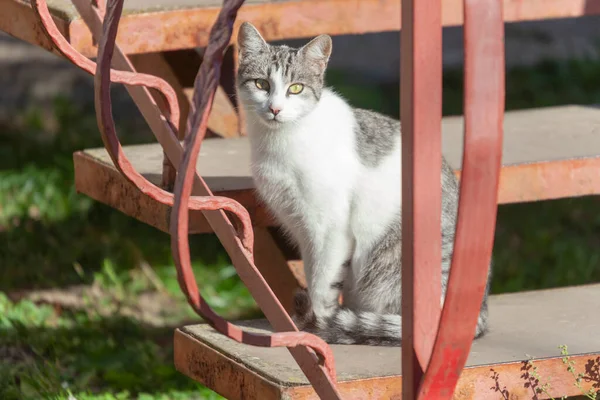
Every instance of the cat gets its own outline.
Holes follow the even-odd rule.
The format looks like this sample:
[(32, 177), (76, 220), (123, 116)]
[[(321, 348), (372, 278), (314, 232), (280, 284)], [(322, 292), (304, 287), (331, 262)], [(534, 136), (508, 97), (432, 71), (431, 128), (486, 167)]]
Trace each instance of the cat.
[[(300, 329), (315, 333), (329, 343), (350, 344), (401, 345), (401, 138), (399, 121), (372, 111), (351, 107), (343, 98), (324, 86), (324, 76), (332, 49), (332, 39), (327, 35), (319, 35), (301, 48), (269, 45), (251, 23), (245, 21), (240, 28), (237, 40), (239, 63), (236, 85), (238, 100), (245, 113), (246, 128), (251, 148), (251, 169), (258, 195), (299, 248), (305, 267), (307, 290), (298, 292), (295, 297), (296, 311), (294, 319)], [(451, 167), (442, 159), (442, 209), (441, 222), (442, 244), (442, 294), (446, 290), (455, 234), (459, 187)], [(489, 288), (489, 277), (474, 337), (482, 336), (487, 328), (487, 299)], [(343, 305), (337, 300), (343, 293)]]

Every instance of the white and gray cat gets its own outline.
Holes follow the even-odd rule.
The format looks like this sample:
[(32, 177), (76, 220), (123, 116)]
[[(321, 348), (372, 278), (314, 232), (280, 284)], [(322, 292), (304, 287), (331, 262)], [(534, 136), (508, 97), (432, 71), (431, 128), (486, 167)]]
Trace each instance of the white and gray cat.
[[(252, 171), (258, 194), (299, 247), (304, 262), (308, 291), (296, 294), (296, 320), (300, 329), (313, 332), (329, 343), (395, 345), (401, 342), (401, 147), (400, 122), (375, 112), (354, 108), (338, 95), (324, 86), (324, 76), (332, 48), (331, 38), (326, 35), (318, 36), (300, 49), (268, 45), (253, 25), (246, 22), (240, 28), (238, 39), (239, 65), (237, 80), (238, 99), (245, 112), (247, 129), (251, 145)], [(459, 187), (451, 169), (443, 159), (442, 184), (442, 292), (446, 288), (454, 242)], [(480, 336), (486, 331), (488, 280), (475, 335)], [(343, 305), (337, 301), (343, 292)]]

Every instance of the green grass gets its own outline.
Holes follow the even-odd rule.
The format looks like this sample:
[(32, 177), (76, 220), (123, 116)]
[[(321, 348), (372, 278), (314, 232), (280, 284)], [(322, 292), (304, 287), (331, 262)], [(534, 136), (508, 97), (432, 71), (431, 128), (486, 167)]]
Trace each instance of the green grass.
[[(210, 399), (219, 397), (174, 370), (172, 360), (172, 334), (175, 327), (198, 319), (191, 311), (179, 289), (172, 261), (168, 236), (76, 193), (73, 184), (72, 152), (81, 148), (101, 146), (93, 110), (82, 110), (64, 100), (58, 99), (50, 122), (40, 111), (28, 110), (0, 129), (0, 308), (0, 399), (69, 398), (70, 392), (78, 399)], [(496, 264), (492, 291), (496, 293), (579, 284), (600, 281), (599, 261), (596, 249), (600, 243), (600, 217), (595, 197), (537, 203), (500, 206), (494, 254)], [(564, 63), (542, 63), (538, 67), (511, 70), (507, 78), (507, 109), (513, 109), (572, 103), (588, 104), (600, 101), (600, 62), (577, 61)], [(217, 240), (211, 234), (191, 237), (194, 269), (204, 295), (217, 310), (230, 318), (258, 316), (256, 307)], [(329, 82), (355, 105), (376, 109), (397, 116), (399, 106), (397, 85), (375, 87), (362, 84), (353, 77), (333, 71), (328, 77)], [(444, 76), (444, 114), (459, 114), (462, 108), (462, 76), (460, 71), (449, 71)], [(123, 143), (149, 142), (148, 136), (124, 134)], [(118, 132), (131, 132), (132, 126), (122, 121)], [(34, 301), (25, 295), (32, 292), (46, 297)]]
[[(2, 398), (52, 398), (72, 387), (78, 398), (81, 390), (100, 392), (110, 388), (121, 395), (116, 398), (129, 398), (129, 394), (162, 393), (171, 397), (178, 393), (181, 398), (203, 398), (196, 394), (201, 387), (180, 374), (164, 361), (172, 358), (172, 347), (159, 345), (168, 341), (172, 330), (142, 325), (132, 319), (116, 315), (104, 317), (95, 312), (91, 306), (89, 311), (58, 315), (53, 307), (48, 305), (37, 306), (28, 300), (15, 304), (0, 295), (0, 309), (3, 315), (0, 319), (0, 327), (5, 333), (3, 340), (8, 351), (0, 365), (0, 385), (5, 388)], [(18, 387), (13, 381), (18, 376)]]
[[(79, 149), (102, 145), (96, 126), (93, 110), (82, 111), (58, 98), (55, 107), (55, 135), (49, 134), (37, 111), (30, 111), (2, 130), (0, 137), (0, 279), (0, 399), (68, 398), (70, 392), (78, 399), (146, 398), (155, 399), (219, 398), (215, 394), (175, 371), (172, 362), (172, 330), (187, 321), (197, 321), (179, 288), (171, 256), (169, 236), (76, 193), (73, 184), (72, 152)], [(194, 271), (207, 301), (219, 312), (231, 318), (250, 317), (256, 314), (255, 304), (217, 240), (211, 235), (191, 237)], [(35, 303), (29, 300), (14, 301), (25, 293), (34, 289), (38, 293), (50, 289), (59, 289), (49, 298)], [(90, 293), (78, 298), (76, 304), (69, 303), (69, 294), (78, 287), (90, 288)], [(148, 139), (126, 135), (123, 142), (134, 143)], [(126, 126), (119, 130), (127, 133)]]

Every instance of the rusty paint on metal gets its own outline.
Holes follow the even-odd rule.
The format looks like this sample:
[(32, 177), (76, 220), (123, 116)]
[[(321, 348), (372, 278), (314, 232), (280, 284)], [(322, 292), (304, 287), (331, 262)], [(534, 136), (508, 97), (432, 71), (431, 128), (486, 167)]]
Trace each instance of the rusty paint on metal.
[[(77, 191), (120, 211), (127, 215), (152, 226), (164, 232), (169, 232), (171, 207), (157, 202), (142, 192), (119, 172), (112, 163), (101, 161), (84, 151), (74, 153), (73, 158), (75, 165), (75, 187)], [(222, 191), (213, 192), (215, 196), (231, 198), (241, 204), (248, 210), (254, 227), (271, 227), (277, 225), (274, 218), (263, 205), (258, 202), (254, 190)], [(191, 211), (190, 216), (190, 234), (211, 233), (214, 232), (200, 211)], [(145, 177), (158, 186), (159, 182), (150, 175)]]
[[(142, 192), (130, 182), (111, 164), (100, 163), (85, 152), (76, 152), (73, 156), (75, 175), (75, 187), (77, 191), (120, 211), (127, 215), (156, 228), (164, 232), (168, 232), (171, 211), (171, 207), (155, 200)], [(191, 211), (190, 216), (190, 233), (208, 233), (213, 231), (200, 211)], [(225, 193), (218, 193), (219, 196), (232, 197)], [(233, 200), (241, 200), (239, 198)]]
[[(246, 388), (259, 388), (264, 400), (281, 399), (310, 400), (319, 399), (311, 385), (289, 386), (260, 375), (260, 371), (254, 371), (216, 349), (201, 342), (186, 332), (177, 331), (175, 338), (175, 347), (185, 347), (186, 351), (180, 354), (195, 352), (197, 356), (206, 359), (218, 358), (222, 360), (218, 364), (236, 371), (231, 375), (221, 375), (219, 370), (207, 368), (190, 372), (184, 356), (175, 357), (176, 369), (201, 382), (213, 383), (217, 389), (229, 381), (243, 382)], [(495, 399), (532, 400), (536, 383), (531, 374), (531, 370), (526, 360), (488, 365), (480, 365), (468, 367), (463, 370), (452, 398), (454, 400), (484, 400)], [(400, 400), (402, 393), (402, 378), (399, 374), (364, 379), (340, 380), (338, 386), (340, 393), (344, 399), (359, 400)], [(574, 379), (559, 356), (532, 360), (543, 380), (540, 384), (549, 383), (549, 394), (555, 398), (575, 396), (581, 393), (574, 383)], [(585, 378), (582, 382), (582, 389), (587, 390), (600, 386), (600, 352), (570, 355), (570, 360), (574, 362), (577, 373), (583, 373)], [(228, 393), (227, 399), (235, 400), (253, 398), (253, 391), (249, 390), (240, 394)], [(543, 394), (537, 394), (540, 400), (548, 397)]]
[[(83, 56), (76, 50), (71, 45), (65, 38), (54, 22), (48, 8), (45, 0), (31, 0), (32, 6), (41, 22), (45, 32), (50, 40), (54, 45), (53, 47), (66, 58), (85, 71), (93, 75), (96, 69), (96, 64), (92, 61)], [(112, 70), (111, 72), (115, 82), (121, 83), (133, 86), (145, 86), (157, 90), (164, 95), (167, 101), (170, 115), (172, 119), (171, 123), (179, 119), (179, 108), (176, 93), (167, 82), (153, 75), (134, 73), (127, 71)]]
[(441, 291), (441, 232), (440, 228), (441, 192), (440, 181), (442, 157), (441, 152), (442, 86), (442, 49), (441, 0), (402, 0), (402, 21), (404, 28), (401, 35), (401, 104), (402, 136), (402, 282), (402, 367), (405, 381), (403, 399), (410, 400), (415, 399), (422, 376), (429, 362), (439, 319)]
[[(279, 40), (293, 38), (303, 38), (317, 35), (325, 32), (334, 35), (371, 33), (400, 30), (401, 26), (400, 19), (400, 2), (393, 0), (320, 0), (311, 2), (310, 7), (303, 1), (274, 2), (265, 4), (248, 4), (240, 10), (238, 21), (252, 21), (268, 40)], [(197, 8), (199, 9), (178, 10), (126, 16), (122, 19), (125, 32), (140, 32), (140, 34), (125, 34), (117, 39), (127, 53), (136, 53), (206, 46), (209, 37), (205, 34), (216, 17), (218, 9)], [(591, 3), (597, 6), (586, 6), (585, 0), (529, 0), (527, 8), (519, 9), (516, 0), (505, 0), (505, 21), (514, 21), (531, 20), (600, 14), (600, 1), (595, 0)], [(462, 0), (443, 0), (442, 20), (445, 27), (463, 24)], [(89, 34), (75, 20), (71, 25), (70, 32), (76, 46), (84, 54), (96, 54)], [(152, 36), (152, 41), (144, 40), (147, 35)], [(165, 27), (178, 26), (176, 31)]]
[[(55, 54), (61, 55), (55, 48), (52, 41), (47, 35), (43, 25), (31, 7), (26, 2), (14, 0), (0, 0), (0, 30), (27, 42), (41, 47), (46, 50)], [(59, 31), (66, 37), (69, 37), (69, 23), (66, 21), (57, 17), (53, 17), (54, 23)]]
[[(311, 1), (309, 7), (305, 1), (295, 0), (283, 2), (272, 2), (265, 4), (249, 4), (243, 7), (239, 15), (238, 21), (251, 20), (266, 36), (267, 41), (314, 36), (324, 32), (336, 35), (396, 31), (400, 29), (400, 6), (397, 0), (325, 0)], [(122, 31), (118, 38), (123, 50), (128, 54), (203, 47), (208, 44), (208, 32), (218, 13), (218, 8), (190, 8), (128, 15), (122, 18)], [(600, 0), (504, 0), (504, 17), (507, 22), (556, 18), (575, 17), (600, 14)], [(40, 46), (48, 46), (48, 41), (37, 35), (31, 8), (16, 0), (0, 0), (0, 28), (14, 36)], [(84, 22), (77, 19), (71, 22), (56, 17), (56, 22), (77, 50), (88, 57), (95, 57), (96, 51), (93, 38)], [(460, 25), (463, 21), (461, 0), (444, 0), (442, 19), (444, 26)]]
[(600, 189), (600, 158), (590, 158), (586, 159), (574, 159), (557, 162), (545, 162), (503, 167), (500, 179), (499, 203), (513, 203), (564, 198), (598, 194)]
[[(540, 399), (548, 399), (549, 395), (556, 398), (581, 395), (581, 391), (574, 384), (574, 377), (568, 370), (561, 357), (555, 357), (531, 361), (544, 381), (538, 381), (532, 374), (533, 366), (526, 361), (466, 368), (462, 373), (455, 392), (453, 399), (458, 400), (468, 399), (483, 400), (494, 398), (515, 400), (536, 398)], [(600, 389), (600, 377), (598, 373), (600, 366), (600, 353), (584, 354), (572, 355), (569, 359), (574, 362), (576, 371), (583, 374), (585, 378), (581, 382), (583, 390)], [(548, 382), (548, 393), (537, 393), (537, 389)]]
[(465, 50), (465, 133), (463, 165), (455, 243), (447, 291), (432, 356), (420, 386), (418, 399), (451, 399), (471, 348), (488, 274), (495, 229), (498, 189), (502, 155), (505, 80), (504, 75), (504, 32), (501, 0), (464, 0), (465, 24), (464, 36)]
[[(218, 82), (219, 70), (223, 51), (229, 42), (231, 34), (231, 21), (235, 19), (236, 13), (244, 0), (226, 1), (211, 32), (211, 41), (205, 55), (205, 59), (198, 74), (194, 99), (195, 110), (190, 116), (192, 130), (186, 137), (186, 149), (183, 153), (180, 166), (184, 171), (177, 176), (172, 214), (178, 217), (171, 220), (172, 244), (180, 285), (193, 309), (221, 333), (235, 340), (252, 345), (267, 347), (310, 348), (321, 355), (328, 375), (320, 376), (308, 373), (309, 379), (313, 378), (313, 384), (326, 398), (339, 398), (335, 389), (335, 372), (331, 350), (323, 340), (311, 334), (299, 332), (291, 322), (292, 331), (265, 335), (254, 334), (243, 330), (219, 317), (200, 295), (191, 266), (188, 240), (188, 209), (196, 209), (210, 211), (228, 211), (236, 216), (242, 225), (235, 236), (231, 238), (250, 264), (250, 271), (267, 290), (256, 297), (258, 302), (265, 306), (265, 313), (274, 306), (284, 319), (288, 316), (252, 262), (252, 228), (248, 229), (249, 216), (245, 209), (233, 201), (213, 197), (201, 178), (199, 178), (208, 196), (191, 197), (193, 179), (198, 177), (194, 172), (201, 141), (206, 131), (210, 108)], [(95, 78), (96, 105), (99, 127), (103, 136), (113, 140), (114, 149), (107, 144), (107, 151), (114, 152), (120, 149), (111, 113), (110, 91), (109, 87), (111, 76), (110, 66), (124, 0), (117, 0), (108, 3), (103, 36), (99, 42), (98, 65)], [(157, 196), (162, 191), (150, 183), (139, 181), (146, 190)], [(121, 171), (132, 179), (142, 177), (129, 165)], [(123, 160), (113, 154), (114, 163)], [(235, 265), (237, 258), (230, 254)], [(317, 365), (313, 372), (321, 371)], [(211, 224), (210, 218), (205, 214)]]
[[(238, 203), (230, 199), (212, 196), (205, 183), (195, 174), (191, 177), (199, 181), (208, 196), (195, 196), (190, 198), (192, 183), (189, 172), (194, 170), (195, 163), (189, 166), (190, 151), (183, 152), (177, 140), (174, 121), (178, 120), (173, 117), (173, 121), (162, 121), (167, 134), (158, 129), (153, 131), (165, 146), (165, 151), (173, 153), (173, 159), (183, 160), (188, 180), (186, 206), (193, 210), (218, 211), (222, 217), (219, 228), (205, 215), (217, 234), (229, 229), (229, 243), (235, 244), (237, 253), (231, 256), (236, 265), (241, 253), (249, 265), (246, 273), (251, 275), (262, 284), (257, 301), (280, 327), (286, 323), (291, 331), (267, 335), (258, 335), (246, 332), (220, 318), (200, 296), (190, 266), (176, 263), (181, 286), (193, 308), (223, 334), (242, 342), (267, 347), (288, 347), (317, 389), (326, 398), (339, 399), (335, 386), (335, 372), (331, 350), (325, 342), (311, 334), (299, 332), (252, 262), (252, 229), (247, 211)], [(112, 1), (107, 5), (104, 31), (99, 41), (98, 67), (70, 47), (51, 20), (44, 0), (31, 0), (49, 36), (62, 53), (77, 65), (95, 74), (95, 95), (98, 124), (107, 150), (117, 168), (136, 187), (155, 200), (180, 210), (181, 200), (174, 200), (174, 196), (151, 183), (135, 170), (124, 154), (116, 133), (112, 116), (109, 85), (111, 80), (133, 86), (139, 85), (152, 86), (165, 93), (165, 89), (161, 87), (163, 82), (155, 77), (128, 72), (111, 70), (110, 66), (115, 47), (115, 42), (123, 1)], [(235, 18), (236, 11), (244, 0), (234, 0), (226, 3), (212, 32), (215, 38), (207, 53), (212, 54), (199, 73), (200, 81), (214, 83), (214, 71), (218, 71), (220, 59), (216, 56), (228, 43), (231, 32), (230, 18)], [(215, 87), (207, 90), (202, 84), (203, 94), (197, 96), (201, 105), (193, 117), (195, 121), (192, 140), (201, 139), (206, 131), (206, 124)], [(156, 104), (146, 90), (144, 101), (137, 105), (160, 115)], [(227, 211), (237, 217), (237, 230), (233, 233), (232, 226), (222, 211)], [(309, 347), (321, 356), (325, 366), (320, 368), (315, 357), (306, 351)], [(170, 97), (178, 112), (170, 112), (169, 117), (179, 116), (176, 98)], [(187, 227), (187, 214), (184, 222), (176, 221), (175, 225)], [(175, 253), (176, 262), (181, 259), (181, 254)], [(226, 250), (232, 249), (225, 243)], [(117, 47), (117, 54), (121, 53)]]
[[(178, 329), (175, 333), (174, 342), (174, 364), (178, 371), (208, 387), (228, 399), (238, 398), (248, 400), (272, 400), (281, 398), (281, 389), (272, 385), (258, 374), (250, 372), (241, 364), (233, 363), (225, 356), (209, 349), (206, 345)], [(207, 375), (207, 371), (212, 372)]]
[[(338, 387), (341, 394), (344, 399), (353, 400), (402, 400), (402, 378), (398, 376), (358, 380), (342, 381), (338, 382)], [(282, 395), (276, 399), (287, 400), (291, 399), (298, 400), (317, 400), (319, 399), (312, 387), (307, 386), (299, 386), (288, 388), (282, 386)]]
[[(297, 1), (245, 6), (240, 12), (239, 21), (250, 20), (264, 33), (267, 40), (277, 40), (291, 38), (312, 36), (325, 32), (336, 35), (393, 31), (400, 29), (399, 2), (391, 0), (360, 0), (346, 1), (332, 0), (326, 1), (322, 0), (307, 7), (304, 2)], [(139, 37), (123, 38), (126, 51), (132, 53), (205, 46), (207, 42), (207, 36), (200, 34), (208, 31), (216, 16), (216, 9), (190, 9), (139, 15), (126, 16), (123, 21), (127, 29), (142, 29), (155, 38), (150, 44)], [(549, 4), (547, 0), (529, 1), (530, 6), (523, 10), (519, 10), (515, 1), (507, 1), (506, 21), (512, 21), (580, 16), (585, 14), (600, 13), (600, 7), (586, 7), (583, 0), (556, 0)], [(445, 26), (458, 25), (462, 24), (462, 3), (458, 0), (445, 0), (443, 11), (443, 21)], [(93, 54), (92, 40), (78, 34), (77, 21), (73, 21), (71, 31), (73, 37), (81, 38), (80, 48), (85, 55), (86, 49)], [(164, 26), (179, 26), (176, 33), (165, 30)]]

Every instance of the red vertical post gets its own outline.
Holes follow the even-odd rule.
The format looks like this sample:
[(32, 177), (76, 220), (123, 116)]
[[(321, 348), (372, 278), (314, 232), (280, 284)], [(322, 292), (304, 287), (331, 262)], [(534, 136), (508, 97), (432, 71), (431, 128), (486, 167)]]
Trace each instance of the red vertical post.
[(474, 335), (486, 282), (491, 255), (495, 229), (499, 175), (501, 163), (504, 104), (504, 57), (502, 0), (464, 0), (465, 86), (464, 108), (465, 112), (465, 134), (458, 217), (453, 257), (446, 297), (432, 356), (421, 385), (418, 399), (429, 399), (450, 400), (469, 354)]
[(414, 400), (424, 371), (429, 361), (436, 334), (441, 305), (441, 230), (440, 226), (441, 208), (441, 140), (442, 60), (441, 0), (402, 0), (401, 58), (401, 110), (402, 132), (402, 353), (403, 399)]

